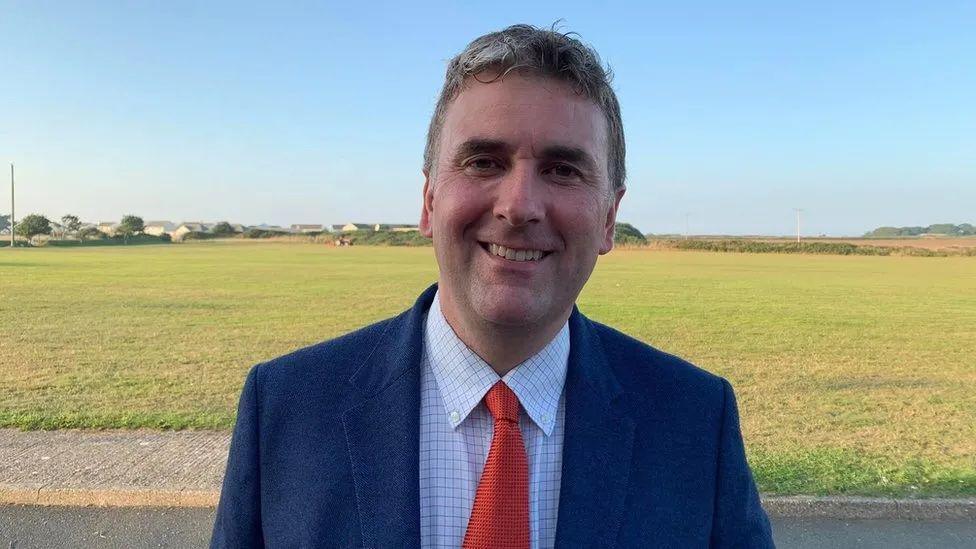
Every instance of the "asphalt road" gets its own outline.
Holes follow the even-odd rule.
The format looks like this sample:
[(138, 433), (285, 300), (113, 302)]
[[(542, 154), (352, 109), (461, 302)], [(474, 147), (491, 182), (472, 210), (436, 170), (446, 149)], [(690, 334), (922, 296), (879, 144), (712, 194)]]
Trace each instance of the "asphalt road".
[[(169, 548), (207, 547), (214, 514), (212, 509), (160, 508), (85, 508), (18, 506), (0, 506), (0, 549), (55, 548)], [(880, 548), (888, 549), (961, 548), (976, 548), (976, 522), (935, 522), (868, 520), (850, 521), (814, 519), (774, 519), (774, 534), (778, 547), (787, 549)]]

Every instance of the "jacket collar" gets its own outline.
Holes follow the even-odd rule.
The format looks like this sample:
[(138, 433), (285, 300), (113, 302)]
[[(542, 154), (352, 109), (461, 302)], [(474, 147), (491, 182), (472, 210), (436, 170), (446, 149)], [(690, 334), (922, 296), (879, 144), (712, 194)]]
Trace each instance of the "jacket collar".
[(560, 400), (564, 388), (570, 345), (568, 323), (563, 326), (546, 346), (500, 378), (490, 365), (472, 350), (459, 338), (442, 313), (436, 296), (428, 311), (425, 327), (423, 368), (431, 373), (444, 405), (444, 411), (452, 428), (456, 429), (479, 404), (487, 392), (501, 379), (518, 397), (519, 404), (531, 421), (548, 437), (554, 429)]
[[(420, 368), (423, 348), (423, 324), (437, 288), (435, 284), (422, 293), (411, 309), (390, 320), (370, 353), (349, 380), (361, 396), (361, 400), (342, 414), (349, 453), (364, 546), (420, 546), (419, 463)], [(619, 406), (625, 395), (611, 368), (594, 325), (574, 307), (569, 321), (571, 345), (566, 383), (566, 424), (563, 454), (563, 465), (556, 542), (557, 546), (613, 546), (622, 517), (629, 476), (635, 424)]]

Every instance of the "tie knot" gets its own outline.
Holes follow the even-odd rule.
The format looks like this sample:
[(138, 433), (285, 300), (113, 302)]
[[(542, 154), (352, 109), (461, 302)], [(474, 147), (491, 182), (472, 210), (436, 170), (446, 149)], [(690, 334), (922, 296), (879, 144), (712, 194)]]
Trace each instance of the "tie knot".
[(519, 415), (519, 402), (517, 397), (513, 391), (503, 382), (499, 381), (492, 387), (484, 397), (485, 403), (495, 420), (505, 420), (512, 421), (517, 423)]

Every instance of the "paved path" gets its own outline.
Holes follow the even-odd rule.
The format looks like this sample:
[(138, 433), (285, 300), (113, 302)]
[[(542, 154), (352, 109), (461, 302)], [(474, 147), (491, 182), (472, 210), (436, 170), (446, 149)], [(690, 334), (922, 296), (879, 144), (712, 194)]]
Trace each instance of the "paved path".
[(76, 505), (157, 506), (212, 506), (216, 504), (224, 471), (230, 436), (228, 432), (198, 431), (161, 432), (155, 431), (89, 431), (71, 430), (44, 432), (0, 429), (0, 503)]
[[(166, 432), (139, 430), (25, 432), (0, 428), (0, 504), (141, 507), (193, 507), (212, 508), (217, 504), (231, 434), (224, 431), (175, 431)], [(858, 498), (795, 498), (764, 498), (764, 505), (772, 517), (863, 519), (976, 521), (976, 498), (968, 500), (893, 500)]]
[[(212, 529), (214, 510), (205, 508), (148, 508), (0, 506), (0, 548), (26, 549), (45, 548), (201, 548), (207, 547)], [(779, 549), (950, 549), (976, 549), (976, 521), (953, 521), (943, 522), (875, 520), (849, 521), (833, 519), (807, 519), (773, 518), (774, 538)]]

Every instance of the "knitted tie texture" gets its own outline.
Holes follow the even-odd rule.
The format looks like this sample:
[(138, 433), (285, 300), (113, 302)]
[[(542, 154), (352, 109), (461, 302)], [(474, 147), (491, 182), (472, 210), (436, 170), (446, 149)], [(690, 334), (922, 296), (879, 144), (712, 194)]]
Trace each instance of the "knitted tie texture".
[(504, 382), (498, 381), (483, 398), (494, 419), (494, 433), (484, 470), (478, 485), (472, 510), (463, 543), (463, 549), (530, 549), (528, 490), (528, 466), (524, 444), (519, 427), (519, 415), (520, 407), (517, 396)]

